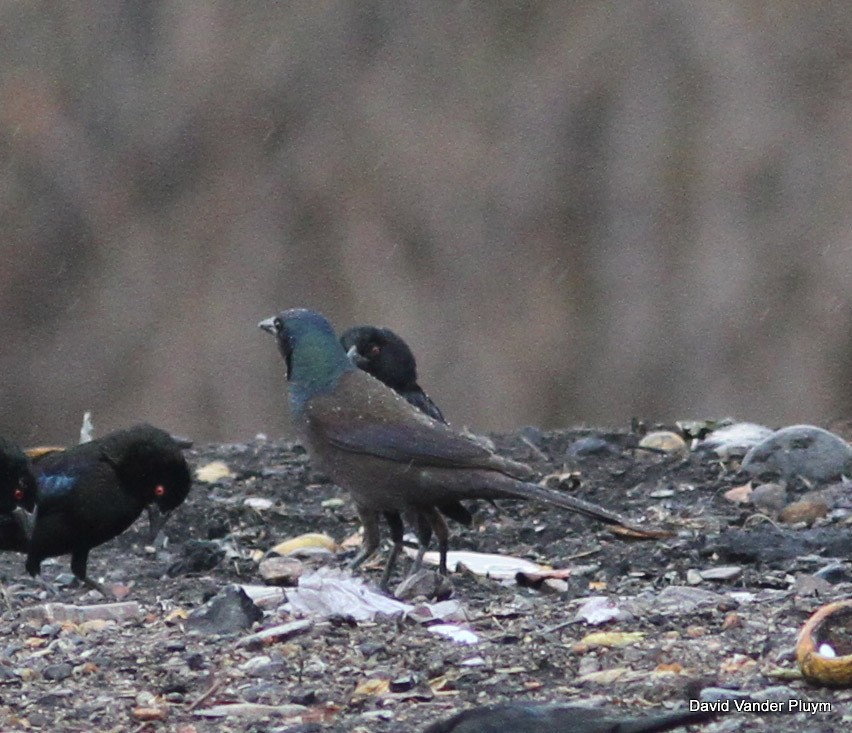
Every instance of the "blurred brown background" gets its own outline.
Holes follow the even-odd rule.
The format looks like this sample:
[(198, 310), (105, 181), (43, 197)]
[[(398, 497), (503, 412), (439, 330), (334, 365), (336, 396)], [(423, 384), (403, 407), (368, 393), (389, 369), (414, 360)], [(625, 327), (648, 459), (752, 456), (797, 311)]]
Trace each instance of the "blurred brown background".
[(1, 2), (0, 20), (0, 431), (23, 442), (75, 440), (83, 411), (92, 408), (99, 433), (142, 418), (200, 440), (236, 440), (287, 433), (283, 367), (274, 345), (255, 323), (283, 307), (306, 305), (325, 312), (339, 330), (360, 322), (391, 326), (409, 341), (419, 359), (421, 382), (452, 421), (480, 430), (587, 423), (625, 425), (632, 415), (655, 419), (733, 415), (773, 423), (825, 420), (850, 413), (852, 243), (852, 14), (845, 2), (458, 2), (380, 1), (264, 3), (87, 0), (73, 3)]

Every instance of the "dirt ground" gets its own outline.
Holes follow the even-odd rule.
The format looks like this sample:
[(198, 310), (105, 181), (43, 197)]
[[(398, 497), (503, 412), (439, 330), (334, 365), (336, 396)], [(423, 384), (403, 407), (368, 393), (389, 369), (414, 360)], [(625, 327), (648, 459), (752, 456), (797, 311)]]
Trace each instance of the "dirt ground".
[[(187, 452), (193, 468), (224, 460), (233, 475), (211, 483), (196, 482), (187, 501), (166, 524), (167, 545), (151, 547), (144, 515), (125, 535), (91, 552), (89, 573), (141, 607), (141, 615), (124, 621), (52, 622), (37, 615), (46, 602), (77, 604), (116, 602), (68, 584), (68, 557), (44, 564), (44, 577), (59, 588), (56, 597), (24, 576), (22, 555), (0, 556), (3, 593), (0, 717), (1, 730), (100, 731), (181, 731), (415, 732), (456, 710), (496, 701), (535, 699), (603, 704), (626, 715), (682, 706), (702, 688), (716, 686), (756, 693), (772, 688), (775, 699), (797, 698), (830, 703), (830, 712), (723, 715), (706, 730), (838, 731), (851, 729), (852, 691), (812, 687), (798, 676), (793, 650), (799, 628), (814, 610), (829, 601), (852, 596), (849, 513), (834, 513), (811, 528), (778, 526), (722, 496), (745, 479), (711, 454), (691, 453), (687, 458), (635, 450), (636, 437), (627, 431), (565, 430), (545, 433), (528, 428), (512, 435), (492, 436), (499, 451), (546, 474), (575, 472), (561, 488), (649, 524), (673, 528), (674, 537), (641, 543), (618, 538), (601, 525), (563, 511), (522, 502), (478, 503), (474, 529), (456, 528), (450, 548), (511, 555), (574, 571), (560, 583), (522, 585), (461, 573), (452, 574), (453, 598), (460, 602), (480, 643), (468, 646), (431, 633), (425, 623), (391, 616), (360, 623), (344, 617), (316, 621), (309, 630), (263, 648), (240, 646), (240, 639), (258, 630), (291, 620), (272, 607), (254, 628), (227, 637), (188, 632), (185, 616), (228, 584), (261, 585), (257, 559), (279, 541), (308, 532), (324, 532), (340, 542), (358, 531), (357, 517), (348, 496), (312, 469), (298, 445), (259, 439), (243, 444), (201, 446)], [(631, 617), (594, 626), (574, 618), (586, 597), (605, 596), (633, 610)], [(186, 565), (188, 541), (211, 540), (226, 553), (214, 568), (201, 571)], [(345, 567), (354, 549), (305, 560), (305, 573), (322, 566)], [(592, 435), (607, 441), (588, 455), (574, 456), (577, 440)], [(359, 576), (378, 583), (387, 545)], [(244, 716), (206, 717), (211, 707), (239, 703)], [(618, 647), (589, 633), (639, 631)], [(717, 580), (699, 578), (695, 571), (734, 566), (740, 568)], [(677, 586), (703, 595), (703, 602), (671, 601)], [(272, 507), (246, 505), (249, 496), (271, 499)], [(835, 562), (840, 563), (822, 580), (813, 573)], [(397, 579), (408, 569), (403, 559)]]

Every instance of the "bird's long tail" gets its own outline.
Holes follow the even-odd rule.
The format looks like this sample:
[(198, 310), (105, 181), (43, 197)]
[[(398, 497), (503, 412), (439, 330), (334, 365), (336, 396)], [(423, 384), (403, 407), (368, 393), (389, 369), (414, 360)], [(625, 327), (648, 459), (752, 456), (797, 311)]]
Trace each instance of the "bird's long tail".
[(623, 529), (622, 533), (638, 538), (655, 539), (670, 536), (669, 532), (639, 526), (616, 512), (590, 502), (550, 489), (532, 483), (508, 479), (497, 486), (492, 481), (487, 498), (522, 498), (556, 506), (597, 520), (609, 525)]
[(620, 722), (618, 726), (611, 729), (616, 733), (660, 733), (684, 726), (706, 722), (718, 716), (719, 712), (703, 711), (682, 711), (661, 715), (653, 716), (643, 719), (627, 720)]

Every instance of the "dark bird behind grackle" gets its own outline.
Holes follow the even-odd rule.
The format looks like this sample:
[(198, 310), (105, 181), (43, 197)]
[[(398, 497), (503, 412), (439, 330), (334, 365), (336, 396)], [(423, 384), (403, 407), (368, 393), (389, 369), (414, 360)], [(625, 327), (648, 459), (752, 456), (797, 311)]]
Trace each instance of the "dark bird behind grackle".
[(356, 365), (398, 393), (410, 403), (432, 418), (441, 422), (446, 422), (440, 410), (418, 384), (416, 361), (414, 355), (406, 342), (390, 329), (371, 326), (357, 326), (349, 329), (340, 336), (341, 345)]
[(260, 322), (259, 327), (275, 335), (286, 366), (291, 410), (298, 433), (314, 461), (337, 483), (353, 495), (364, 529), (364, 545), (352, 563), (355, 568), (375, 551), (380, 543), (377, 512), (404, 513), (408, 508), (426, 515), (439, 542), (441, 572), (446, 573), (448, 529), (436, 506), (469, 498), (497, 499), (522, 498), (554, 505), (648, 536), (643, 529), (634, 527), (614, 512), (526, 481), (532, 472), (527, 466), (498, 456), (486, 448), (423, 414), (393, 391), (354, 366), (339, 343), (328, 320), (311, 310), (292, 309)]
[(423, 733), (523, 733), (660, 733), (684, 726), (707, 722), (719, 714), (715, 712), (693, 712), (685, 711), (665, 713), (634, 718), (617, 718), (608, 710), (553, 703), (509, 703), (464, 711), (426, 728)]
[(22, 512), (30, 512), (34, 509), (36, 497), (36, 482), (32, 473), (29, 460), (19, 447), (7, 439), (0, 437), (0, 550), (9, 551), (26, 551), (28, 527), (26, 519)]
[[(361, 369), (385, 384), (427, 415), (441, 422), (446, 422), (441, 411), (418, 384), (416, 360), (407, 343), (390, 329), (364, 325), (350, 328), (341, 335), (340, 342), (350, 359)], [(420, 549), (412, 569), (418, 571), (432, 535), (432, 529), (427, 515), (409, 510), (406, 515), (406, 519), (416, 532)], [(386, 583), (403, 543), (403, 525), (399, 513), (384, 512), (394, 543), (394, 551), (388, 558), (383, 585)], [(466, 526), (471, 526), (473, 517), (471, 513), (460, 501), (451, 501), (436, 507), (443, 515)]]
[(25, 568), (33, 576), (38, 575), (43, 558), (71, 553), (71, 570), (76, 577), (91, 587), (99, 587), (87, 575), (88, 554), (91, 549), (117, 536), (130, 526), (145, 508), (153, 503), (163, 512), (169, 512), (181, 504), (189, 492), (191, 480), (189, 469), (178, 443), (165, 431), (145, 424), (108, 434), (101, 438), (46, 455), (35, 466), (38, 489), (36, 517)]

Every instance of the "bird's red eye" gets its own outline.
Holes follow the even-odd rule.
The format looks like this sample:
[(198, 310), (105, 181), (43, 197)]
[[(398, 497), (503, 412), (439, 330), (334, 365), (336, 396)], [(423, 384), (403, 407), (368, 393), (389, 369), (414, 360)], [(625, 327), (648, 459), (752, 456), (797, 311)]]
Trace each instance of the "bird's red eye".
[(22, 501), (24, 497), (24, 493), (22, 489), (21, 488), (17, 488), (14, 492), (14, 497), (16, 501)]
[(372, 346), (369, 352), (369, 356), (373, 357), (377, 356), (380, 352), (380, 347), (377, 345), (373, 345), (375, 346)]
[(155, 496), (160, 497), (164, 496), (166, 492), (165, 487), (161, 485), (157, 485), (154, 491)]

